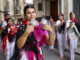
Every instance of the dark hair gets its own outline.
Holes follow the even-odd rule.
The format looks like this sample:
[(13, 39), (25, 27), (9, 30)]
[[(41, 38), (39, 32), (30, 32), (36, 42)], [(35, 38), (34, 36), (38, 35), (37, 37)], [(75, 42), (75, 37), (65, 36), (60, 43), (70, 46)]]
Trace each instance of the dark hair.
[(26, 10), (29, 8), (34, 8), (34, 5), (30, 4), (32, 5), (26, 5), (24, 8), (24, 15), (26, 15)]
[(5, 14), (5, 18), (7, 15), (11, 15), (9, 14)]
[(8, 18), (7, 21), (8, 22), (10, 20), (14, 21), (13, 20), (12, 18)]
[(73, 13), (75, 12), (70, 12), (70, 19), (72, 14)]
[(59, 16), (63, 16), (64, 18), (64, 14), (60, 13)]
[(62, 16), (64, 20), (64, 14), (60, 13), (58, 16), (58, 17), (61, 16)]

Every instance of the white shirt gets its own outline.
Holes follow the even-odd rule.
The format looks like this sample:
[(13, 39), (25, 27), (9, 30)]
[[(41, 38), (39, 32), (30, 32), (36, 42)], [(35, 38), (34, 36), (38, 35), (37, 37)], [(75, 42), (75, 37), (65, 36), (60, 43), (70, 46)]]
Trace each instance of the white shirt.
[(61, 25), (61, 21), (59, 20), (57, 20), (56, 25), (57, 27), (60, 23)]
[[(57, 27), (60, 23), (61, 25), (61, 21), (59, 20), (57, 20), (56, 25)], [(57, 34), (63, 34), (58, 32), (57, 32)], [(57, 30), (58, 30), (58, 29), (57, 28)]]
[[(73, 40), (79, 39), (78, 38), (78, 37), (75, 33), (73, 29), (73, 26), (76, 30), (78, 34), (79, 32), (78, 33), (77, 29), (75, 25), (75, 23), (74, 22), (71, 28), (68, 29), (70, 30), (67, 30), (67, 34), (68, 34), (70, 39)], [(73, 22), (71, 20), (67, 20), (66, 24), (66, 28), (68, 28), (70, 26), (70, 22)]]

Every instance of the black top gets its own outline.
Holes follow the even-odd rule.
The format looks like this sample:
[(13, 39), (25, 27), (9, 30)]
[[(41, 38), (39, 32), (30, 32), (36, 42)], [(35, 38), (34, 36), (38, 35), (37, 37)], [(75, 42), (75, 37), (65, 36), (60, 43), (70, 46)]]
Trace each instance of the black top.
[(60, 27), (59, 29), (58, 27), (58, 32), (61, 33), (65, 31), (65, 29), (66, 23), (63, 23)]
[[(28, 35), (28, 39), (27, 37), (26, 42), (23, 47), (28, 51), (32, 51), (36, 54), (38, 54), (37, 47), (37, 39), (36, 41), (33, 33), (33, 31), (29, 37)], [(26, 25), (21, 25), (18, 30), (17, 33), (16, 37), (15, 50), (13, 56), (10, 60), (17, 60), (19, 51), (20, 50), (17, 45), (17, 43), (18, 39), (22, 36), (26, 29)], [(35, 43), (34, 44), (34, 42), (35, 42)], [(29, 46), (30, 46), (30, 47), (29, 48)]]
[(12, 36), (12, 34), (8, 33), (8, 28), (6, 26), (6, 29), (2, 31), (2, 36), (1, 34), (2, 38), (2, 39), (7, 35), (8, 35), (8, 39), (10, 43), (11, 42), (14, 40)]

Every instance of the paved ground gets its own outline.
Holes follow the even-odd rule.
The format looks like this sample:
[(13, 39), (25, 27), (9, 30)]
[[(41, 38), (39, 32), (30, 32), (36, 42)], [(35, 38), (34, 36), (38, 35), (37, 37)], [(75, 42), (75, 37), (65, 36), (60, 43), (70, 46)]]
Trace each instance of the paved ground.
[[(46, 60), (69, 60), (69, 53), (68, 52), (64, 52), (65, 57), (63, 58), (65, 59), (60, 59), (59, 56), (58, 49), (55, 49), (52, 51), (49, 50), (48, 47), (43, 47), (42, 50), (43, 50), (43, 54)], [(3, 54), (2, 55), (1, 44), (3, 43), (0, 43), (0, 60), (5, 60), (5, 58)], [(75, 60), (80, 60), (80, 55), (76, 55), (76, 56)]]
[[(53, 51), (48, 50), (48, 48), (46, 47), (44, 48), (43, 49), (43, 53), (45, 57), (46, 60), (70, 60), (69, 56), (69, 52), (67, 51), (64, 52), (64, 59), (60, 59), (58, 49), (54, 49)], [(80, 60), (80, 55), (76, 55), (76, 56), (75, 60)]]
[(0, 41), (0, 60), (5, 60), (5, 58), (2, 52), (2, 43)]
[[(78, 41), (78, 47), (75, 52), (77, 53), (75, 54), (80, 54), (80, 38)], [(69, 50), (69, 46), (67, 44), (66, 49)]]

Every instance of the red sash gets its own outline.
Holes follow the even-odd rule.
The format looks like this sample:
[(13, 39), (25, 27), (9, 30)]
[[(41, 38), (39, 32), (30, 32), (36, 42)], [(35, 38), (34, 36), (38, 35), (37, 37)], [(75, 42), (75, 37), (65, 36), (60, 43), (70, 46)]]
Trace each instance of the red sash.
[(8, 40), (8, 35), (6, 35), (3, 39), (3, 43), (2, 48), (4, 54), (5, 52), (6, 46), (7, 38)]
[(70, 19), (71, 21), (75, 23), (76, 21), (75, 17), (74, 19)]
[(28, 20), (24, 20), (23, 23), (25, 26), (27, 24)]

